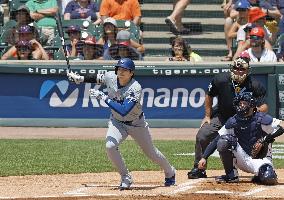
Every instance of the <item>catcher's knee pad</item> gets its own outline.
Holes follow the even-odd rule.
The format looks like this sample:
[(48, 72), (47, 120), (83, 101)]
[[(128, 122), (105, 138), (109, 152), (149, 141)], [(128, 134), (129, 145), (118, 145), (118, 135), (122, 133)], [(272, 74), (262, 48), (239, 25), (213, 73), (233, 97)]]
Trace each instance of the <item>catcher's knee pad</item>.
[(265, 185), (273, 185), (277, 184), (277, 175), (274, 170), (272, 166), (268, 164), (266, 164), (262, 165), (259, 169), (259, 171), (258, 176), (261, 183)]
[(217, 150), (220, 152), (226, 151), (230, 150), (230, 151), (236, 148), (237, 144), (237, 138), (233, 135), (229, 134), (227, 135), (222, 135), (218, 141), (217, 144)]

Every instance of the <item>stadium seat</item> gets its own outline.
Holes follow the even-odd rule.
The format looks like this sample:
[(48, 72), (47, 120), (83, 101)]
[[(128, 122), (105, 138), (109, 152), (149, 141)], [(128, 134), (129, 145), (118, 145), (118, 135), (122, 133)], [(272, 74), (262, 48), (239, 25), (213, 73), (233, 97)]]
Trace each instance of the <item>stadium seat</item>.
[(11, 32), (7, 31), (16, 26), (16, 21), (14, 20), (10, 20), (6, 22), (2, 28), (0, 38), (0, 43), (1, 45), (5, 45), (6, 41), (6, 39), (8, 35)]
[(29, 0), (9, 0), (9, 12), (16, 10), (18, 7), (24, 4), (27, 4), (25, 3)]
[(140, 37), (140, 33), (139, 29), (132, 21), (126, 20), (115, 20), (117, 21), (118, 29), (127, 29), (131, 34), (131, 39), (136, 40), (134, 41), (139, 41)]

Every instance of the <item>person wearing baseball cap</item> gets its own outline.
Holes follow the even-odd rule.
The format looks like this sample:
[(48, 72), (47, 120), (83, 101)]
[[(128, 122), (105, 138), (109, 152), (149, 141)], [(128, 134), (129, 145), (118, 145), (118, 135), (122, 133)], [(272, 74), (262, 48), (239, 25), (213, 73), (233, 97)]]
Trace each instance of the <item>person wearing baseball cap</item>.
[(104, 19), (103, 24), (103, 31), (102, 35), (97, 42), (97, 44), (102, 45), (103, 45), (104, 51), (103, 56), (105, 60), (111, 60), (112, 58), (109, 53), (109, 50), (110, 46), (117, 43), (116, 38), (118, 30), (117, 25), (117, 23), (115, 19), (111, 17), (107, 17), (109, 18)]
[(272, 35), (270, 31), (265, 27), (265, 23), (266, 19), (265, 20), (266, 14), (261, 8), (257, 7), (251, 7), (249, 11), (248, 22), (247, 24), (241, 27), (238, 31), (237, 35), (238, 47), (236, 52), (234, 56), (234, 59), (242, 52), (246, 50), (250, 47), (250, 43), (249, 38), (250, 40), (250, 35), (251, 27), (256, 27), (254, 26), (262, 27), (265, 33), (264, 40), (265, 38), (265, 48), (272, 49), (271, 40), (272, 42)]
[(2, 56), (1, 60), (15, 59), (20, 60), (48, 60), (49, 58), (48, 54), (47, 54), (43, 48), (40, 43), (33, 39), (34, 40), (21, 40), (17, 42), (15, 46), (13, 46)]
[[(46, 52), (43, 48), (41, 44), (37, 40), (34, 35), (34, 27), (27, 25), (21, 25), (16, 31), (17, 36), (16, 40), (19, 41), (29, 41), (31, 44), (34, 57), (34, 59), (44, 60), (48, 60), (49, 58), (48, 54)], [(11, 58), (16, 56), (17, 48), (16, 50), (16, 45), (14, 45), (3, 55), (1, 59), (4, 60)]]
[(89, 35), (89, 37), (88, 35), (84, 41), (83, 51), (84, 59), (85, 60), (91, 60), (98, 59), (102, 60), (104, 58), (102, 57), (103, 51), (103, 46), (98, 44), (96, 44), (96, 38), (93, 36)]
[(265, 41), (264, 36), (265, 38), (265, 32), (263, 28), (258, 26), (253, 28), (252, 28), (250, 32), (250, 45), (251, 47), (246, 51), (249, 53), (251, 60), (251, 62), (277, 62), (277, 58), (275, 54), (272, 50), (265, 48)]
[(32, 49), (31, 43), (28, 41), (20, 40), (22, 41), (17, 42), (16, 46), (17, 52), (17, 59), (20, 60), (33, 60)]
[(116, 39), (117, 43), (112, 45), (111, 46), (109, 49), (109, 53), (113, 60), (114, 59), (118, 59), (128, 57), (132, 59), (133, 60), (141, 60), (142, 58), (141, 53), (140, 51), (144, 52), (144, 46), (138, 43), (131, 39), (131, 35), (129, 31), (125, 30), (122, 30), (118, 32)]
[[(244, 25), (247, 23), (248, 19), (248, 12), (251, 6), (248, 0), (239, 0), (235, 3), (234, 8), (238, 13), (238, 17), (237, 18), (230, 27), (228, 31), (227, 29), (227, 34), (226, 38), (227, 44), (229, 51), (228, 55), (224, 57), (221, 61), (231, 61), (233, 57), (232, 46), (231, 48), (233, 38), (236, 38), (238, 30)], [(232, 18), (228, 17), (227, 20), (229, 20)], [(229, 26), (225, 24), (225, 27)]]
[(81, 35), (81, 31), (80, 26), (76, 25), (70, 25), (65, 32), (68, 34), (70, 42), (71, 43), (66, 45), (67, 55), (70, 57), (83, 57), (83, 47), (84, 43), (82, 40)]

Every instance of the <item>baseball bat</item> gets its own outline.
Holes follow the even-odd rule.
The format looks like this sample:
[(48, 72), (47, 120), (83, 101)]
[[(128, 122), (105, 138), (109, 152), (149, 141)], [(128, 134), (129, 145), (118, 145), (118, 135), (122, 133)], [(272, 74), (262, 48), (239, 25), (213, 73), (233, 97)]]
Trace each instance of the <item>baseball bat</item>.
[(61, 40), (61, 42), (63, 49), (64, 54), (67, 66), (67, 72), (70, 72), (71, 70), (69, 61), (69, 57), (67, 53), (66, 46), (65, 42), (63, 29), (61, 17), (60, 11), (61, 5), (60, 7), (60, 2), (61, 1), (57, 0), (58, 10), (56, 14), (56, 18), (55, 16), (57, 27), (58, 33)]

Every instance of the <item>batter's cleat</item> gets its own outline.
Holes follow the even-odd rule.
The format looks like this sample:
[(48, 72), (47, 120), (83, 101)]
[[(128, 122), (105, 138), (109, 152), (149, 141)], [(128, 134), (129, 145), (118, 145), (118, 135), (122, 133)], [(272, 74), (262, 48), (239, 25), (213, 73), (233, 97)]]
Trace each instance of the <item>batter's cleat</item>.
[(188, 177), (188, 179), (194, 179), (203, 178), (207, 178), (206, 171), (201, 169), (195, 168), (192, 169), (192, 170), (187, 173)]
[(218, 183), (237, 183), (239, 182), (239, 178), (238, 176), (234, 177), (231, 177), (227, 175), (221, 175), (223, 176), (219, 176), (215, 178), (215, 181)]
[(175, 175), (173, 175), (173, 176), (169, 178), (165, 178), (165, 182), (164, 185), (167, 187), (174, 185), (175, 185)]
[(121, 177), (121, 183), (119, 187), (120, 190), (126, 190), (130, 189), (130, 187), (133, 182), (132, 177), (128, 174)]

